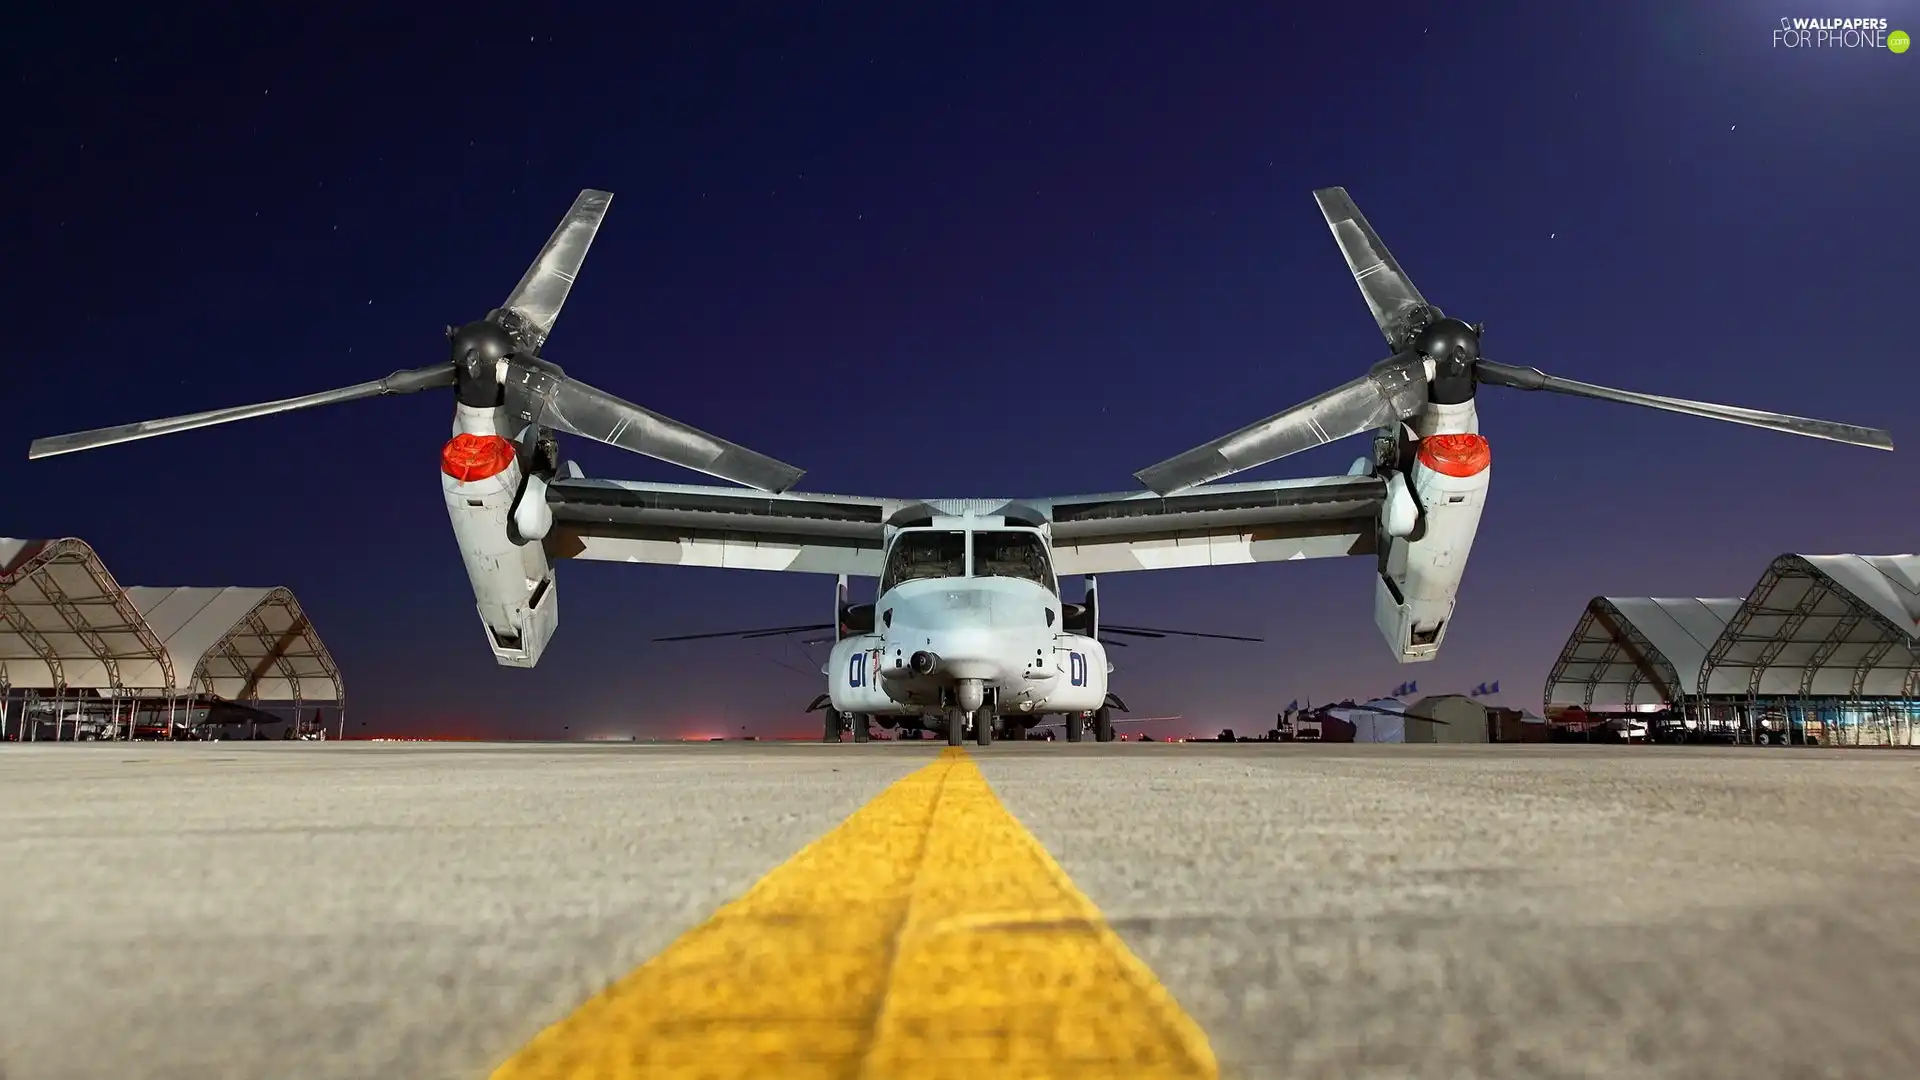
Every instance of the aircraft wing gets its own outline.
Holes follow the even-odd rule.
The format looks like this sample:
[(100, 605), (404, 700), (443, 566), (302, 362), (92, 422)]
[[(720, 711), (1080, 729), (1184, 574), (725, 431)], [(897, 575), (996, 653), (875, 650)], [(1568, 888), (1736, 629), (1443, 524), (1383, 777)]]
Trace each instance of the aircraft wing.
[[(571, 469), (549, 483), (547, 497), (555, 521), (545, 543), (551, 558), (874, 576), (881, 575), (885, 521), (925, 503), (916, 500), (758, 491), (742, 488), (584, 478)], [(1372, 553), (1385, 484), (1374, 476), (1347, 476), (1206, 485), (1163, 497), (1146, 491), (1018, 501), (1051, 517), (1056, 573), (1063, 575), (1242, 564)]]
[(1376, 521), (1387, 491), (1383, 480), (1365, 475), (1207, 485), (1164, 496), (1145, 491), (1022, 501), (1051, 514), (1055, 571), (1061, 576), (1124, 571), (1246, 564), (1375, 553)]
[(763, 492), (744, 488), (654, 483), (586, 478), (565, 472), (548, 484), (547, 499), (555, 520), (545, 542), (550, 557), (638, 563), (837, 574), (878, 578), (882, 569), (884, 520), (909, 501), (847, 496)]

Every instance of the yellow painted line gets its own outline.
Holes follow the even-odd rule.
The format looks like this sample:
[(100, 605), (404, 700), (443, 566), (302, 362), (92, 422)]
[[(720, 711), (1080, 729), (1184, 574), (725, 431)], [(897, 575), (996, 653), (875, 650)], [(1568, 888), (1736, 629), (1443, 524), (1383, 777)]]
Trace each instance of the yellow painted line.
[(492, 1075), (495, 1080), (617, 1077), (892, 1080), (1073, 1077), (1216, 1078), (1219, 1070), (1204, 1034), (1028, 831), (1003, 807), (965, 751), (949, 749), (934, 763), (904, 778), (651, 960), (536, 1037)]

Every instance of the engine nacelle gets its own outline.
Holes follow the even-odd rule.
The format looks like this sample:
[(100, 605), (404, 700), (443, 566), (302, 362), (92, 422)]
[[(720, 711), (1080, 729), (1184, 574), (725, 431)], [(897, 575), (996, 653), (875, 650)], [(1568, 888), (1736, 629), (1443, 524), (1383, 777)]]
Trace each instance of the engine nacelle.
[(443, 493), (455, 536), (496, 661), (504, 666), (528, 668), (535, 666), (557, 626), (557, 599), (552, 569), (538, 536), (526, 536), (516, 518), (523, 519), (528, 531), (544, 534), (551, 514), (519, 505), (524, 498), (538, 498), (544, 503), (545, 489), (523, 473), (517, 446), (498, 432), (499, 410), (458, 405), (453, 438), (442, 453)]
[[(1375, 617), (1377, 626), (1401, 663), (1433, 660), (1442, 646), (1484, 506), (1490, 479), (1490, 452), (1486, 440), (1479, 435), (1472, 401), (1454, 405), (1434, 405), (1422, 419), (1425, 430), (1412, 466), (1390, 484), (1389, 503), (1382, 521), (1383, 552), (1375, 592)], [(1408, 523), (1408, 500), (1417, 508), (1417, 522)]]

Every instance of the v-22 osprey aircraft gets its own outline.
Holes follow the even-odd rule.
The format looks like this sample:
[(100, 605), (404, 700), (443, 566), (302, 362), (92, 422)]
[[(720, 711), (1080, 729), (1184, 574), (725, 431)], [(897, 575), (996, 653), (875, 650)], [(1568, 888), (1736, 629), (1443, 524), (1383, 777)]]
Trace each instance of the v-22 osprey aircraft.
[[(829, 742), (850, 725), (857, 742), (868, 737), (868, 723), (945, 731), (949, 743), (1022, 735), (1046, 716), (1063, 715), (1071, 742), (1091, 719), (1097, 741), (1111, 741), (1122, 702), (1108, 687), (1115, 636), (1257, 638), (1108, 624), (1101, 618), (1097, 577), (1112, 573), (1372, 554), (1376, 558), (1375, 623), (1400, 662), (1433, 660), (1443, 643), (1490, 481), (1491, 449), (1479, 430), (1474, 393), (1480, 383), (1598, 398), (1889, 450), (1888, 432), (1755, 410), (1612, 389), (1481, 358), (1482, 327), (1448, 317), (1419, 293), (1344, 190), (1315, 191), (1322, 214), (1393, 355), (1345, 385), (1135, 474), (1146, 491), (1029, 499), (890, 499), (791, 492), (802, 471), (574, 380), (540, 354), (604, 218), (612, 195), (584, 190), (506, 302), (479, 320), (447, 329), (447, 360), (318, 394), (36, 440), (28, 452), (35, 459), (337, 402), (435, 389), (455, 391), (454, 429), (441, 458), (443, 496), (489, 642), (500, 665), (535, 667), (558, 625), (554, 563), (571, 559), (817, 573), (837, 577), (832, 622), (670, 638), (763, 637), (832, 630), (826, 692), (813, 701)], [(754, 489), (593, 479), (558, 454), (557, 434), (582, 436)], [(1216, 483), (1297, 451), (1368, 431), (1374, 444), (1342, 477)], [(873, 603), (852, 602), (852, 577), (879, 579)], [(1067, 575), (1086, 578), (1083, 599), (1066, 603), (1058, 582)]]

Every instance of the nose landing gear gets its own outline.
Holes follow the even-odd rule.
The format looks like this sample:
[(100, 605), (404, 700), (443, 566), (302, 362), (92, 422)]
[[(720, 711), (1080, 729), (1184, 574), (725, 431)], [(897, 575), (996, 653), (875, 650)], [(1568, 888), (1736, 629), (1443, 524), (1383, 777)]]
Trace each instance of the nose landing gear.
[(981, 704), (970, 711), (957, 704), (949, 707), (946, 711), (947, 740), (950, 746), (962, 746), (970, 724), (976, 744), (980, 746), (992, 745), (999, 719), (995, 703), (989, 693)]
[(976, 744), (985, 747), (993, 743), (997, 718), (995, 707), (989, 702), (980, 706), (973, 712)]

